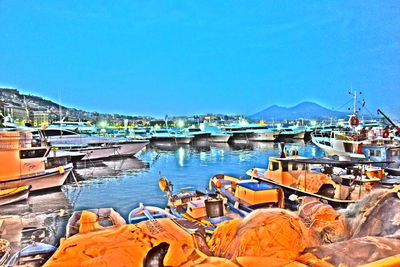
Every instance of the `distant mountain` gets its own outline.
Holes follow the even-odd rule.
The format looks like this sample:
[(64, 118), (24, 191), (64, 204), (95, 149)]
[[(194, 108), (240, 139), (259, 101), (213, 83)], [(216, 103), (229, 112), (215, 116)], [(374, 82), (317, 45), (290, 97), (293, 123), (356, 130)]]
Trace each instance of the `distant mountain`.
[(278, 121), (302, 119), (318, 119), (341, 118), (345, 118), (349, 113), (345, 112), (341, 112), (328, 109), (322, 106), (312, 102), (303, 102), (295, 106), (287, 108), (274, 105), (255, 114), (249, 116), (250, 119), (257, 120), (262, 120), (271, 121), (273, 120)]

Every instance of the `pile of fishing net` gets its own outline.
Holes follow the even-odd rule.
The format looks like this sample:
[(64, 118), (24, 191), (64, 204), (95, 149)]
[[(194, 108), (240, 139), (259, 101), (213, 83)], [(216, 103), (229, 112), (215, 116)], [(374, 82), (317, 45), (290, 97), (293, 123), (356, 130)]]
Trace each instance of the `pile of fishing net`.
[(268, 262), (268, 266), (283, 266), (292, 262), (308, 247), (315, 245), (309, 237), (308, 230), (296, 214), (282, 209), (261, 209), (253, 212), (243, 220), (235, 220), (227, 221), (220, 225), (215, 231), (209, 243), (209, 247), (215, 256), (221, 257), (229, 259), (240, 266), (253, 266), (258, 265), (262, 262)]
[(345, 217), (342, 215), (331, 206), (322, 202), (316, 198), (312, 197), (305, 197), (301, 199), (301, 203), (298, 209), (298, 214), (302, 221), (308, 228), (310, 237), (315, 244), (322, 244), (335, 242), (344, 239), (346, 235), (346, 228)]
[[(363, 264), (372, 263), (368, 266), (400, 266), (400, 193), (396, 190), (390, 191), (376, 191), (368, 195), (358, 203), (350, 205), (347, 209), (337, 212), (321, 203), (314, 211), (310, 213), (314, 219), (312, 224), (309, 228), (312, 238), (321, 245), (307, 248), (297, 260), (308, 265), (317, 266), (359, 266)], [(300, 206), (300, 215), (303, 221), (311, 219), (302, 213), (302, 205), (307, 205), (307, 201)], [(334, 216), (335, 211), (338, 216)]]

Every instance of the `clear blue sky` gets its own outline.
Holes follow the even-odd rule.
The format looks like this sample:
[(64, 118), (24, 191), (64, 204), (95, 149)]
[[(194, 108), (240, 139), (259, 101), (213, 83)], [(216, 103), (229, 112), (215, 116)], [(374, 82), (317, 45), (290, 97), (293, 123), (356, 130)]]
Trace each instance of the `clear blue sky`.
[(349, 99), (348, 90), (352, 86), (363, 91), (369, 110), (375, 113), (377, 106), (400, 119), (400, 1), (193, 1), (53, 1), (34, 1), (0, 0), (0, 86), (11, 86), (26, 92), (40, 95), (57, 101), (60, 97), (63, 104), (87, 110), (114, 113), (154, 115), (185, 115), (208, 112), (238, 114), (251, 114), (274, 104), (290, 106), (306, 100), (314, 101), (329, 108), (339, 107)]

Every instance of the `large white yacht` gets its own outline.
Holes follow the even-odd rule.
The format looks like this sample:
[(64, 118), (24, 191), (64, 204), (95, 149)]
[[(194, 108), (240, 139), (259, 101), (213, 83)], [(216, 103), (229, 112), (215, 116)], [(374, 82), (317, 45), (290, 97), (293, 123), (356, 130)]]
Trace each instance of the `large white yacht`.
[(124, 138), (89, 136), (77, 133), (66, 129), (58, 128), (47, 128), (45, 129), (37, 129), (36, 134), (43, 136), (51, 146), (62, 150), (80, 152), (86, 154), (83, 160), (94, 160), (104, 158), (119, 156), (130, 156), (134, 155), (143, 149), (149, 142), (146, 140), (135, 140)]
[(195, 136), (183, 133), (173, 133), (170, 129), (162, 128), (155, 128), (149, 131), (151, 136), (150, 140), (153, 144), (153, 142), (160, 143), (166, 143), (185, 144), (190, 144), (194, 137)]

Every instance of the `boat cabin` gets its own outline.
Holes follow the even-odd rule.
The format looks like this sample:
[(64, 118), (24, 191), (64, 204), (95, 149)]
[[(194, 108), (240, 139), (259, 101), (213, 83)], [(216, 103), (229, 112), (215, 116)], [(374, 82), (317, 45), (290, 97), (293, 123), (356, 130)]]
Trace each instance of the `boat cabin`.
[(0, 131), (0, 162), (7, 162), (7, 164), (0, 164), (0, 178), (7, 178), (18, 177), (42, 171), (45, 169), (45, 156), (49, 148), (45, 147), (37, 146), (39, 144), (32, 137), (32, 133), (28, 132), (22, 132)]
[[(289, 185), (296, 183), (299, 175), (304, 174), (306, 172), (311, 172), (310, 166), (304, 163), (300, 163), (288, 161), (279, 160), (283, 158), (275, 157), (270, 157), (269, 162), (268, 171), (266, 172), (267, 178), (271, 179), (277, 182), (282, 184)], [(297, 156), (293, 158), (299, 159), (304, 158)]]
[[(363, 152), (366, 158), (373, 161), (393, 161), (393, 163), (390, 163), (386, 166), (389, 167), (398, 168), (400, 165), (400, 147), (388, 146), (363, 146)], [(376, 163), (378, 164), (373, 164), (379, 166), (383, 165), (378, 163)]]

